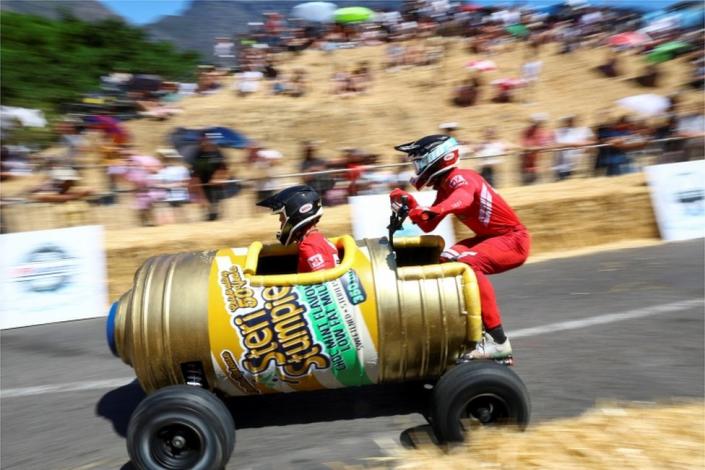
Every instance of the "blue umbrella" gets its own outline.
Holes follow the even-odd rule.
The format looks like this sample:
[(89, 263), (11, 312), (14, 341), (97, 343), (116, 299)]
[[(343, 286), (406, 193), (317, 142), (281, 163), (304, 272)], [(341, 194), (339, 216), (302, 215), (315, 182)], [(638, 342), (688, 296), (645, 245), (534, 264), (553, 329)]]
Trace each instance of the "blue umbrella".
[(205, 132), (211, 140), (213, 140), (216, 145), (220, 146), (240, 149), (244, 148), (248, 145), (249, 141), (244, 135), (232, 129), (225, 127), (212, 127), (205, 129)]
[(242, 134), (232, 129), (220, 126), (216, 127), (192, 129), (178, 127), (171, 133), (169, 138), (172, 145), (188, 164), (192, 164), (199, 145), (199, 141), (204, 134), (218, 146), (242, 149), (246, 147), (249, 143), (249, 139)]
[(338, 7), (335, 4), (327, 2), (307, 2), (295, 6), (292, 10), (292, 16), (310, 22), (327, 23), (333, 21), (334, 13)]

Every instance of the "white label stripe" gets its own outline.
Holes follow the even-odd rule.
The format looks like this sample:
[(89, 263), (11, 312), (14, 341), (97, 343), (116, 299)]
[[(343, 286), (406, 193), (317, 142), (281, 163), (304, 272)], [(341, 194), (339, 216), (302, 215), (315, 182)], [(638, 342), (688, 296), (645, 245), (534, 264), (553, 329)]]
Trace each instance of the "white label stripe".
[[(593, 326), (646, 317), (662, 314), (688, 310), (698, 306), (702, 308), (704, 304), (704, 299), (692, 299), (618, 313), (600, 315), (578, 320), (560, 322), (536, 327), (517, 330), (509, 333), (511, 339), (537, 336), (543, 334), (569, 330), (587, 328)], [(0, 399), (8, 398), (71, 392), (115, 388), (126, 385), (133, 381), (134, 377), (64, 384), (46, 385), (0, 390)]]

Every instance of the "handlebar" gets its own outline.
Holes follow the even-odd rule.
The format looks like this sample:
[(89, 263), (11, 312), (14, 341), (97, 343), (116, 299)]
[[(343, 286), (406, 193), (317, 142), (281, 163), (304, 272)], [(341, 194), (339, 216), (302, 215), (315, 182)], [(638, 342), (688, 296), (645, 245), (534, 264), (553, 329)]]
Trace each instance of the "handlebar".
[(392, 214), (390, 216), (390, 222), (387, 228), (388, 228), (389, 232), (388, 237), (391, 249), (393, 249), (393, 236), (396, 231), (402, 228), (404, 222), (409, 213), (408, 196), (405, 195), (401, 197), (401, 208), (397, 211), (392, 210)]

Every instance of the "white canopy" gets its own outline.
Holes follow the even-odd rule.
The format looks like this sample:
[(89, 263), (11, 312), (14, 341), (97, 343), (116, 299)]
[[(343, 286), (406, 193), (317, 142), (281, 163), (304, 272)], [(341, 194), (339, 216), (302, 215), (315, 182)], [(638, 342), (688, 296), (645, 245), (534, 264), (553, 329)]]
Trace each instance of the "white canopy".
[(2, 128), (11, 127), (11, 123), (8, 127), (6, 124), (7, 121), (16, 120), (20, 122), (23, 127), (38, 127), (42, 128), (46, 126), (47, 122), (41, 110), (18, 107), (0, 106), (0, 116), (2, 120)]

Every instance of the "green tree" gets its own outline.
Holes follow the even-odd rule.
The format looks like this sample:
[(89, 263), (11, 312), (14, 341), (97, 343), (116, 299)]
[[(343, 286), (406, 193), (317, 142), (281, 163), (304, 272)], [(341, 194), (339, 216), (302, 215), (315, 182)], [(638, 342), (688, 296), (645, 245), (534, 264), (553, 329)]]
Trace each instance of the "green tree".
[(200, 56), (195, 52), (178, 52), (170, 43), (149, 41), (144, 31), (126, 24), (122, 20), (108, 19), (95, 23), (88, 23), (67, 15), (56, 21), (33, 16), (2, 11), (0, 15), (0, 101), (6, 105), (40, 108), (50, 116), (58, 115), (62, 105), (77, 99), (81, 94), (94, 91), (98, 88), (100, 77), (114, 71), (133, 73), (156, 74), (167, 80), (180, 81), (193, 81)]

